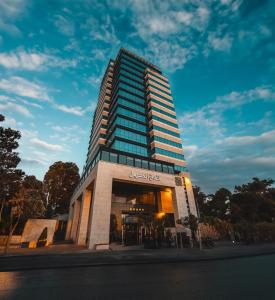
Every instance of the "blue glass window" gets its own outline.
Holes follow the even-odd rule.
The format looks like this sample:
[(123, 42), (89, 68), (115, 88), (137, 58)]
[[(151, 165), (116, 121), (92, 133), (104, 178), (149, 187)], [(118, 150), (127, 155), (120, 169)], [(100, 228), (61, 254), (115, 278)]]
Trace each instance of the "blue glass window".
[(176, 137), (180, 137), (181, 136), (177, 133), (166, 129), (156, 125), (155, 126), (154, 124), (153, 129), (169, 134)]
[(154, 140), (160, 142), (173, 146), (178, 148), (182, 148), (182, 144), (178, 143), (175, 142), (161, 137), (155, 135), (154, 138)]
[(170, 151), (159, 148), (155, 148), (155, 153), (161, 154), (164, 155), (178, 159), (180, 159), (184, 160), (184, 155), (182, 154), (177, 153)]
[(118, 98), (117, 103), (124, 106), (131, 108), (144, 114), (145, 114), (145, 110), (144, 106), (142, 106), (135, 104), (134, 103), (121, 98)]
[(150, 91), (150, 93), (166, 101), (170, 102), (174, 101), (166, 97), (152, 91)]
[(169, 106), (169, 105), (163, 103), (163, 102), (156, 100), (158, 99), (152, 98), (149, 100), (160, 105), (170, 110), (175, 111), (174, 107), (173, 106)]
[(168, 116), (171, 118), (175, 119), (176, 121), (176, 116), (167, 112), (156, 107), (152, 106), (151, 108), (152, 110)]
[(117, 117), (117, 120), (116, 118), (115, 124), (116, 124), (130, 128), (146, 133), (146, 126), (135, 122), (133, 121), (128, 120), (121, 117)]
[(147, 140), (146, 136), (129, 131), (121, 128), (116, 128), (115, 133), (114, 132), (115, 136), (116, 136), (127, 139), (143, 144), (147, 145)]
[(147, 85), (167, 95), (172, 97), (171, 93), (168, 92), (163, 90), (152, 84)]
[(116, 140), (112, 146), (111, 148), (118, 150), (135, 154), (147, 157), (148, 155), (147, 151), (147, 147), (144, 147), (129, 143), (117, 140)]
[(153, 117), (152, 115), (153, 120), (156, 120), (168, 125), (174, 127), (174, 128), (178, 128), (178, 125), (174, 123), (167, 120), (166, 120), (154, 115)]
[(117, 110), (117, 114), (121, 114), (130, 118), (133, 118), (134, 120), (138, 120), (145, 123), (146, 122), (146, 118), (145, 116), (140, 114), (126, 109), (121, 107), (118, 107)]
[(118, 88), (121, 88), (131, 92), (138, 95), (142, 97), (144, 97), (144, 92), (143, 92), (139, 90), (124, 83), (120, 82), (118, 86), (120, 87)]
[(123, 90), (119, 90), (118, 95), (122, 96), (129, 99), (133, 101), (141, 104), (144, 105), (144, 98), (140, 97), (141, 96), (134, 95)]
[(144, 85), (141, 84), (136, 82), (136, 81), (129, 79), (126, 77), (122, 75), (120, 75), (119, 79), (122, 81), (127, 83), (133, 86), (142, 90), (144, 90)]
[(121, 66), (120, 70), (120, 74), (124, 75), (128, 77), (141, 83), (142, 84), (144, 83), (144, 79), (135, 75), (130, 73), (131, 72), (128, 72), (123, 68)]

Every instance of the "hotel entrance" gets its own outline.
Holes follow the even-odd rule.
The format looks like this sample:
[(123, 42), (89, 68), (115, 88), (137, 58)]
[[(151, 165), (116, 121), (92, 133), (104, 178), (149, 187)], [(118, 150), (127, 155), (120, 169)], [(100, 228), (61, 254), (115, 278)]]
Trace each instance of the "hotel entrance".
[(112, 191), (112, 201), (110, 223), (110, 243), (118, 243), (126, 246), (137, 245), (142, 245), (150, 237), (160, 239), (164, 233), (164, 229), (168, 227), (175, 227), (174, 210), (173, 204), (172, 189), (165, 187), (159, 187), (147, 185), (135, 184), (124, 182), (114, 181)]

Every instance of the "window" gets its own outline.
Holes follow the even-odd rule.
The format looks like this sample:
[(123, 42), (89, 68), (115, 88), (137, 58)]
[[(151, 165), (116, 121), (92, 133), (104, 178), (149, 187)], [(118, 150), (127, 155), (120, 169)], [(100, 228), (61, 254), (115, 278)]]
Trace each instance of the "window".
[(178, 159), (180, 159), (184, 160), (184, 155), (182, 154), (177, 153), (170, 151), (159, 148), (155, 148), (155, 153), (157, 153), (171, 157)]
[(176, 137), (180, 138), (180, 137), (179, 133), (174, 132), (161, 127), (156, 125), (154, 125), (152, 129), (153, 129), (169, 134)]
[(154, 79), (151, 77), (150, 78), (149, 77), (150, 81), (157, 83), (157, 84), (162, 86), (166, 88), (167, 89), (169, 89), (169, 87), (168, 87), (164, 84), (160, 82), (159, 81)]
[(142, 160), (142, 168), (147, 169), (148, 169), (148, 161)]
[(157, 116), (152, 116), (153, 120), (156, 120), (168, 125), (174, 127), (174, 128), (178, 128), (178, 125), (174, 123), (167, 120), (161, 118)]
[(110, 161), (116, 163), (117, 163), (117, 161), (118, 155), (114, 153), (110, 153)]
[(153, 106), (151, 108), (152, 110), (168, 116), (171, 118), (172, 118), (176, 120), (176, 116), (172, 114), (168, 113), (168, 112)]
[(127, 165), (132, 166), (134, 166), (134, 159), (131, 157), (128, 156), (126, 157)]
[(128, 120), (121, 117), (117, 117), (116, 121), (115, 119), (115, 124), (116, 124), (130, 128), (146, 133), (146, 126), (135, 122), (133, 121)]
[(132, 67), (126, 64), (128, 63), (121, 62), (120, 66), (121, 70), (122, 68), (128, 72), (132, 73), (130, 74), (136, 74), (134, 75), (141, 77), (139, 78), (144, 78), (144, 73), (145, 72), (141, 71), (131, 68)]
[(173, 167), (172, 166), (168, 166), (168, 173), (173, 174), (174, 172)]
[(145, 116), (140, 114), (126, 109), (121, 107), (118, 107), (117, 112), (117, 114), (121, 114), (128, 117), (132, 118), (136, 120), (138, 120), (145, 123), (146, 122), (146, 118)]
[(110, 160), (109, 157), (109, 152), (103, 151), (102, 151), (101, 155), (101, 159), (105, 161), (109, 161)]
[(172, 97), (171, 93), (168, 92), (161, 89), (153, 84), (149, 83), (149, 85), (148, 86), (157, 90), (163, 93), (168, 96)]
[(133, 74), (125, 70), (123, 66), (121, 64), (120, 73), (121, 74), (130, 78), (137, 81), (142, 84), (144, 83), (144, 79), (139, 76)]
[(159, 101), (154, 98), (150, 98), (150, 102), (151, 101), (164, 107), (170, 110), (175, 111), (174, 107), (173, 106), (169, 106), (169, 105), (162, 103), (164, 102)]
[(121, 88), (131, 92), (132, 93), (136, 94), (142, 97), (144, 97), (144, 92), (138, 89), (128, 85), (124, 83), (120, 82), (118, 86), (120, 87), (118, 88)]
[(127, 99), (131, 100), (142, 105), (146, 104), (145, 103), (145, 102), (144, 98), (136, 95), (134, 95), (123, 90), (119, 90), (118, 95), (126, 98)]
[(156, 163), (156, 171), (162, 172), (160, 171), (162, 171), (162, 167), (160, 163)]
[(144, 147), (129, 143), (122, 141), (116, 140), (112, 146), (112, 148), (118, 150), (135, 154), (147, 157), (148, 156), (147, 147)]
[(139, 159), (135, 158), (135, 166), (141, 168), (141, 159)]
[(163, 172), (168, 173), (168, 166), (167, 165), (163, 165)]
[(144, 90), (144, 85), (141, 84), (136, 82), (136, 81), (129, 79), (128, 78), (123, 76), (124, 75), (120, 75), (119, 79), (122, 81), (127, 83), (133, 86), (142, 90)]
[(122, 164), (126, 164), (126, 156), (124, 155), (119, 155), (119, 163)]
[(138, 105), (134, 103), (121, 98), (120, 99), (119, 97), (117, 102), (120, 106), (121, 105), (128, 107), (132, 109), (140, 112), (144, 114), (145, 114), (145, 109), (143, 105)]
[(154, 135), (154, 140), (159, 142), (167, 144), (181, 149), (182, 147), (183, 146), (179, 143), (177, 143), (173, 141), (167, 139)]
[(150, 91), (150, 94), (152, 94), (166, 101), (170, 102), (174, 101), (173, 100), (159, 94), (152, 91)]
[(150, 171), (151, 170), (155, 170), (155, 163), (153, 162), (149, 162)]
[(161, 77), (154, 73), (152, 73), (149, 71), (148, 73), (152, 75), (153, 76), (154, 76), (159, 79), (168, 84), (168, 80)]
[(146, 136), (129, 131), (124, 129), (118, 128), (115, 131), (114, 135), (118, 137), (124, 138), (130, 140), (135, 141), (139, 143), (147, 145), (147, 140)]

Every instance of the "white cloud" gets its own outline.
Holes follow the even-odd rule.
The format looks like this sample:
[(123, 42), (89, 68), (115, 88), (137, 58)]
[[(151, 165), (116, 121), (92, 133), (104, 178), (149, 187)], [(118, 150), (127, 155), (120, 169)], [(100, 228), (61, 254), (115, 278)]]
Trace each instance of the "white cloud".
[(32, 117), (32, 115), (30, 111), (25, 107), (19, 104), (12, 102), (8, 102), (4, 103), (0, 103), (0, 111), (15, 112), (20, 114), (26, 117)]
[(211, 47), (215, 50), (220, 51), (229, 51), (231, 48), (233, 40), (233, 38), (228, 35), (226, 35), (222, 37), (218, 37), (211, 33), (208, 37), (208, 42), (210, 46)]
[(57, 109), (67, 113), (73, 114), (79, 116), (83, 116), (85, 112), (85, 111), (82, 107), (78, 106), (74, 106), (70, 107), (62, 104), (55, 104), (55, 106)]
[(78, 64), (76, 59), (62, 59), (58, 57), (52, 55), (39, 52), (35, 51), (27, 51), (20, 49), (10, 52), (0, 53), (0, 65), (8, 69), (21, 69), (34, 71), (38, 71), (45, 70), (51, 67), (65, 68), (74, 67)]
[(0, 30), (8, 33), (11, 35), (17, 36), (21, 35), (21, 32), (17, 26), (12, 23), (12, 21), (18, 18), (23, 14), (27, 7), (27, 0), (3, 0), (1, 1), (0, 2)]
[(215, 138), (219, 138), (223, 137), (224, 129), (221, 124), (223, 123), (223, 114), (226, 110), (238, 107), (249, 104), (256, 101), (275, 101), (275, 89), (271, 86), (261, 86), (253, 89), (248, 90), (239, 92), (234, 91), (226, 95), (217, 97), (215, 101), (206, 105), (202, 107), (198, 110), (193, 112), (187, 112), (183, 114), (179, 118), (179, 123), (182, 128), (188, 132), (192, 133), (195, 132), (197, 136), (200, 132), (203, 137), (206, 137), (206, 132), (211, 136)]
[(255, 136), (250, 135), (244, 136), (233, 136), (222, 139), (224, 140), (219, 140), (218, 139), (217, 144), (225, 144), (229, 146), (238, 146), (242, 145), (243, 146), (256, 145), (254, 144), (258, 145), (275, 144), (275, 130), (271, 130)]
[(58, 30), (62, 33), (67, 36), (73, 36), (75, 31), (75, 26), (73, 21), (69, 20), (63, 16), (61, 15), (57, 15), (56, 14), (54, 23)]
[(64, 147), (60, 145), (56, 144), (51, 144), (38, 138), (33, 138), (30, 140), (30, 144), (31, 144), (45, 150), (52, 151), (65, 151)]
[(0, 82), (0, 89), (1, 89), (9, 93), (15, 94), (19, 96), (31, 98), (39, 100), (42, 100), (50, 102), (51, 100), (47, 92), (47, 89), (43, 86), (37, 83), (31, 82), (21, 77), (15, 76), (14, 76), (7, 79), (1, 79)]

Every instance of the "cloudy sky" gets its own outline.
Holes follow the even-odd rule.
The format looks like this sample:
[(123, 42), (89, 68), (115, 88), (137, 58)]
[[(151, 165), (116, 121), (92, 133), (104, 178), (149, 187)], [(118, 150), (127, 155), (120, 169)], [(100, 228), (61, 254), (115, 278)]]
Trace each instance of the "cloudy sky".
[(255, 0), (180, 0), (172, 1), (114, 0), (98, 1), (49, 0), (45, 1), (25, 0), (0, 0), (0, 112), (6, 116), (5, 125), (22, 131), (19, 151), (22, 159), (21, 167), (29, 174), (34, 174), (41, 180), (49, 165), (58, 160), (76, 162), (81, 171), (86, 155), (93, 112), (96, 104), (100, 80), (109, 58), (114, 58), (120, 47), (126, 47), (161, 67), (170, 80), (180, 125), (187, 162), (194, 184), (200, 185), (205, 192), (212, 192), (217, 188), (223, 186), (233, 189), (234, 185), (244, 183), (253, 177), (275, 177), (275, 1)]

